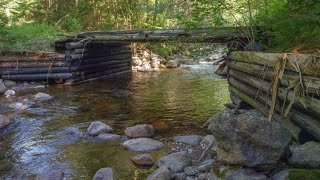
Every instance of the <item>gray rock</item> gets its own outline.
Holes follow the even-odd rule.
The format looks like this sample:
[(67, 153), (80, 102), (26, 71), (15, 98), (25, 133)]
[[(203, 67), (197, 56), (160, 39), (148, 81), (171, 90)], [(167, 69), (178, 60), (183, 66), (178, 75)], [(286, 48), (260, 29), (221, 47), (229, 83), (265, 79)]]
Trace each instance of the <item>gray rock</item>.
[(261, 174), (258, 173), (253, 170), (249, 169), (239, 169), (235, 171), (230, 171), (226, 173), (225, 180), (268, 180), (268, 179), (265, 175)]
[(139, 57), (132, 57), (132, 66), (141, 66), (143, 62)]
[(171, 172), (176, 173), (184, 171), (184, 168), (191, 165), (192, 161), (190, 156), (189, 155), (186, 151), (180, 151), (182, 152), (178, 152), (170, 154), (159, 159), (156, 164), (159, 167), (165, 166), (169, 168)]
[(11, 88), (17, 85), (18, 84), (14, 81), (8, 80), (4, 80), (4, 82), (3, 82), (6, 87)]
[(16, 94), (14, 90), (6, 90), (4, 94), (4, 95), (8, 97), (11, 96), (15, 96)]
[(176, 173), (172, 175), (172, 179), (177, 180), (185, 180), (187, 177), (188, 176), (184, 173)]
[(215, 163), (216, 165), (216, 160), (212, 159), (208, 159), (210, 160), (207, 160), (203, 162), (198, 166), (198, 170), (201, 172), (210, 172), (211, 168)]
[(262, 170), (269, 170), (274, 168), (280, 158), (288, 153), (288, 147), (292, 137), (290, 132), (286, 128), (275, 122), (269, 122), (262, 114), (255, 110), (251, 110), (242, 114), (236, 115), (226, 115), (222, 113), (214, 118), (211, 125), (211, 129), (218, 143), (217, 150), (217, 158), (223, 162), (229, 164), (259, 168)]
[(138, 155), (132, 158), (131, 157), (131, 161), (133, 162), (133, 164), (140, 166), (152, 166), (154, 165), (154, 161), (152, 156), (148, 154), (140, 154), (142, 155)]
[(165, 65), (166, 65), (167, 68), (176, 68), (180, 66), (180, 61), (177, 59), (173, 59), (175, 60), (168, 60)]
[(147, 180), (170, 180), (171, 178), (171, 174), (170, 170), (166, 167), (161, 167), (159, 168), (147, 177)]
[(202, 136), (196, 135), (189, 135), (185, 136), (178, 136), (174, 137), (174, 141), (193, 146), (195, 146), (199, 144), (203, 138)]
[(25, 110), (31, 107), (32, 105), (32, 104), (25, 102), (14, 102), (12, 103), (11, 104), (10, 102), (9, 107), (15, 110), (20, 111)]
[(35, 95), (34, 96), (35, 100), (40, 101), (48, 101), (53, 99), (53, 97), (48, 94), (44, 93), (40, 93), (42, 92), (38, 93)]
[(113, 131), (113, 129), (109, 126), (101, 122), (95, 121), (96, 122), (92, 122), (88, 128), (87, 131), (89, 135), (96, 136), (102, 133), (108, 133)]
[(36, 180), (63, 180), (64, 176), (64, 173), (62, 171), (56, 170), (51, 170), (49, 171), (44, 171), (38, 174), (37, 173)]
[(292, 154), (288, 161), (289, 163), (290, 164), (298, 167), (315, 168), (320, 168), (320, 143), (315, 142), (311, 141), (313, 142), (308, 142), (304, 144), (291, 149), (291, 152)]
[(38, 85), (33, 88), (38, 89), (42, 89), (46, 87), (43, 85)]
[(78, 136), (82, 136), (83, 134), (80, 130), (79, 128), (75, 127), (69, 127), (65, 129), (65, 134), (67, 135)]
[(282, 170), (284, 171), (277, 172), (272, 178), (272, 180), (289, 180), (289, 170)]
[(7, 89), (7, 88), (2, 81), (1, 83), (0, 81), (0, 93), (4, 93)]
[(198, 169), (196, 167), (192, 166), (188, 167), (187, 166), (184, 170), (184, 173), (188, 176), (194, 176), (198, 173), (199, 173)]
[(142, 125), (138, 125), (131, 127), (126, 128), (125, 131), (126, 136), (134, 138), (143, 137), (152, 137), (154, 134), (154, 129), (151, 125), (143, 124)]
[(150, 139), (151, 138), (139, 138), (135, 139), (132, 139), (124, 142), (123, 145), (126, 149), (133, 151), (137, 151), (141, 152), (152, 151), (159, 150), (163, 148), (164, 148), (164, 144), (162, 142)]
[(97, 138), (101, 140), (105, 140), (116, 141), (120, 141), (127, 140), (127, 137), (125, 136), (123, 136), (115, 134), (105, 133), (101, 133), (103, 134), (99, 134)]
[(112, 168), (106, 167), (107, 168), (102, 168), (98, 170), (93, 178), (93, 180), (114, 180), (115, 176), (114, 178), (114, 173)]
[(151, 71), (151, 65), (148, 63), (143, 63), (142, 66), (138, 67), (137, 70), (137, 71), (142, 72), (146, 72)]
[(193, 176), (188, 176), (187, 175), (186, 180), (194, 180), (197, 179)]
[(5, 116), (0, 114), (0, 129), (1, 129), (10, 124), (10, 119)]

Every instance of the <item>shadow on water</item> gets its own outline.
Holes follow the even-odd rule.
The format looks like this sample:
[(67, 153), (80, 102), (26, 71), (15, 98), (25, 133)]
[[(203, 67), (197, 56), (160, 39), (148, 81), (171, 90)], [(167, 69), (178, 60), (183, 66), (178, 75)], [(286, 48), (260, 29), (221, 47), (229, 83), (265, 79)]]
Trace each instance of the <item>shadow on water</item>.
[[(118, 179), (142, 179), (154, 169), (144, 170), (135, 168), (130, 161), (130, 157), (141, 153), (125, 151), (120, 142), (100, 141), (85, 135), (86, 129), (92, 121), (101, 121), (112, 126), (117, 134), (123, 134), (123, 130), (128, 126), (144, 123), (152, 124), (156, 130), (155, 139), (167, 142), (170, 137), (182, 134), (206, 134), (201, 126), (212, 114), (223, 108), (223, 105), (229, 101), (229, 97), (226, 80), (214, 75), (214, 66), (206, 64), (185, 66), (179, 69), (148, 73), (133, 73), (131, 78), (114, 81), (98, 81), (75, 86), (56, 85), (43, 90), (45, 92), (55, 97), (52, 102), (40, 104), (23, 113), (15, 114), (5, 110), (0, 110), (13, 118), (13, 123), (0, 131), (0, 177), (4, 179), (34, 179), (36, 174), (47, 169), (62, 169), (68, 179), (91, 179), (96, 171), (100, 168), (108, 166), (114, 168)], [(70, 127), (79, 127), (84, 133), (80, 135), (69, 133), (66, 129)], [(151, 152), (155, 159), (165, 155), (165, 151)], [(17, 94), (21, 96), (38, 93), (33, 90)], [(2, 102), (9, 101), (3, 97)]]

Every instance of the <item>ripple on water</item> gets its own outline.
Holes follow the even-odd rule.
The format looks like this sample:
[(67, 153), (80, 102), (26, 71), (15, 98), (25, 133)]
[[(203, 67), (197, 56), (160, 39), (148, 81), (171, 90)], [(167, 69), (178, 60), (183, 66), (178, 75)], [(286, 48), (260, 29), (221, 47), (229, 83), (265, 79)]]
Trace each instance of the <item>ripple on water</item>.
[[(229, 102), (229, 96), (226, 80), (217, 76), (213, 73), (216, 67), (211, 65), (202, 65), (184, 66), (179, 69), (165, 70), (161, 72), (145, 73), (133, 73), (132, 78), (115, 81), (98, 81), (76, 86), (52, 86), (41, 91), (53, 95), (54, 99), (51, 103), (42, 103), (29, 109), (24, 113), (16, 114), (12, 124), (4, 129), (0, 130), (0, 179), (4, 177), (8, 179), (19, 179), (34, 178), (35, 174), (47, 169), (62, 169), (70, 178), (79, 179), (91, 179), (98, 169), (109, 166), (115, 169), (118, 179), (143, 179), (154, 169), (146, 170), (139, 170), (130, 162), (130, 158), (141, 153), (126, 151), (119, 142), (98, 141), (93, 138), (86, 136), (86, 129), (92, 121), (101, 121), (113, 127), (116, 133), (121, 135), (126, 127), (138, 124), (152, 124), (157, 132), (154, 138), (163, 141), (172, 136), (188, 134), (206, 134), (201, 126), (212, 114), (223, 108), (223, 104)], [(66, 129), (70, 127), (76, 127), (80, 129), (82, 135), (78, 136), (66, 133)], [(151, 152), (155, 160), (164, 155), (164, 151)], [(1, 107), (0, 111), (4, 113), (9, 112), (6, 108)], [(36, 94), (36, 90), (24, 94)]]

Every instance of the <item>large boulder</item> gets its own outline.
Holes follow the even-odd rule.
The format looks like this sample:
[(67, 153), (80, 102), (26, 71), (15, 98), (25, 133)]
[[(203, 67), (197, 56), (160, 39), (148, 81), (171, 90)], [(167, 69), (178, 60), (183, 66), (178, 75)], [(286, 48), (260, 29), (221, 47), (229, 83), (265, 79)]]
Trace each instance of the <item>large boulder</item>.
[(184, 171), (184, 167), (185, 168), (191, 165), (192, 161), (190, 155), (185, 151), (180, 151), (182, 152), (178, 152), (170, 154), (159, 159), (156, 164), (157, 164), (158, 167), (162, 167), (163, 166), (168, 167), (171, 172), (175, 173)]
[(211, 129), (218, 143), (217, 150), (217, 158), (228, 164), (238, 165), (257, 168), (263, 170), (267, 170), (271, 169), (276, 165), (280, 158), (288, 154), (289, 147), (292, 137), (290, 131), (279, 124), (275, 122), (270, 122), (259, 112), (255, 110), (251, 110), (238, 115), (233, 115), (221, 113), (212, 120)]
[(202, 136), (198, 135), (187, 135), (185, 136), (176, 136), (173, 138), (175, 142), (178, 142), (192, 146), (195, 146), (199, 144), (203, 138)]
[(6, 126), (10, 123), (10, 119), (5, 116), (0, 114), (0, 129), (4, 128)]
[(170, 170), (166, 167), (161, 167), (159, 168), (147, 177), (147, 180), (170, 180), (171, 178), (171, 174)]
[(136, 151), (143, 152), (159, 150), (163, 148), (164, 148), (164, 144), (162, 142), (150, 139), (151, 138), (138, 138), (136, 139), (132, 139), (124, 142), (123, 145), (125, 148), (131, 151)]
[(94, 180), (114, 180), (114, 173), (112, 168), (106, 167), (108, 168), (102, 168), (97, 171), (93, 179)]
[(154, 135), (154, 130), (153, 126), (145, 124), (141, 124), (143, 125), (138, 125), (131, 127), (126, 128), (125, 131), (126, 136), (134, 138), (143, 137), (150, 137)]
[(299, 167), (314, 168), (320, 168), (320, 143), (314, 142), (312, 141), (296, 147), (291, 149), (291, 153), (292, 153), (291, 157), (289, 159), (289, 164)]
[(101, 122), (95, 121), (96, 122), (92, 122), (88, 128), (87, 131), (89, 135), (96, 136), (103, 133), (108, 133), (113, 131), (113, 129), (109, 126)]

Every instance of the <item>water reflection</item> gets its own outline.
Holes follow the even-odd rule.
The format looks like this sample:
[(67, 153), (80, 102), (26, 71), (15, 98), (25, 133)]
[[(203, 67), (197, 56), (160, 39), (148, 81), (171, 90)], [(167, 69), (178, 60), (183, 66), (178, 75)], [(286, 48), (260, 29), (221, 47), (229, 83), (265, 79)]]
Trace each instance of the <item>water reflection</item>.
[[(177, 134), (206, 134), (201, 126), (212, 114), (223, 108), (223, 104), (229, 101), (226, 80), (214, 75), (214, 66), (206, 64), (201, 65), (185, 66), (179, 69), (148, 73), (133, 73), (131, 78), (114, 81), (98, 81), (71, 87), (59, 85), (45, 89), (44, 92), (55, 96), (54, 102), (41, 104), (36, 107), (28, 109), (26, 113), (9, 115), (16, 118), (10, 126), (0, 131), (0, 177), (6, 179), (33, 179), (37, 173), (46, 169), (63, 169), (68, 179), (91, 179), (96, 171), (100, 168), (109, 166), (114, 168), (119, 179), (141, 179), (153, 170), (139, 170), (132, 165), (129, 158), (140, 153), (125, 151), (119, 142), (102, 142), (86, 136), (76, 136), (65, 132), (68, 127), (79, 127), (84, 133), (90, 122), (99, 120), (112, 126), (118, 134), (122, 134), (125, 127), (141, 123), (150, 123), (157, 129), (155, 138), (164, 141)], [(152, 152), (155, 159), (163, 155), (164, 151)], [(36, 93), (34, 90), (18, 94), (20, 96)]]

